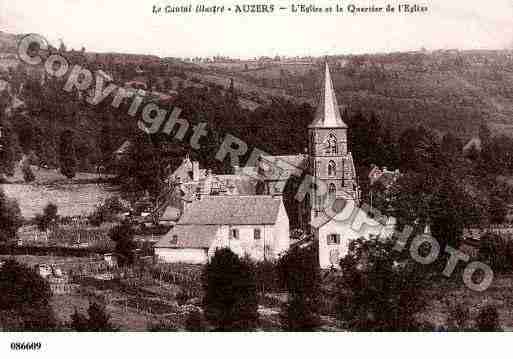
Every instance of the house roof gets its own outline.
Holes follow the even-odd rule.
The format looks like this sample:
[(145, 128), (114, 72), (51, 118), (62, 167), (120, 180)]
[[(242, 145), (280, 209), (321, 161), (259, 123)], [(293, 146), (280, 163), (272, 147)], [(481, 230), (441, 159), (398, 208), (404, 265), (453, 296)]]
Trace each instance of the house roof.
[[(216, 239), (217, 233), (220, 227), (217, 225), (182, 225), (178, 224), (172, 229), (155, 244), (154, 247), (159, 248), (210, 248), (212, 242)], [(174, 241), (174, 236), (176, 236), (176, 241)]]
[(272, 156), (262, 156), (259, 164), (260, 174), (267, 180), (275, 181), (288, 180), (293, 175), (300, 176), (307, 167), (307, 156), (300, 154), (298, 155)]
[(347, 125), (342, 120), (339, 109), (334, 88), (332, 82), (328, 64), (326, 62), (324, 83), (314, 120), (308, 128), (347, 128)]
[(207, 196), (199, 200), (191, 203), (187, 205), (181, 218), (179, 224), (221, 225), (230, 224), (275, 224), (282, 200), (271, 196)]

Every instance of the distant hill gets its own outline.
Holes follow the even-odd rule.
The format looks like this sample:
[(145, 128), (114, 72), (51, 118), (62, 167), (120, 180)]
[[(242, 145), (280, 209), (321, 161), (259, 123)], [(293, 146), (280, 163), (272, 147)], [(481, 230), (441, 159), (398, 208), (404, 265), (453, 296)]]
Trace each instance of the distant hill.
[[(513, 136), (513, 50), (485, 51), (478, 50), (472, 51), (444, 50), (350, 56), (333, 56), (329, 58), (334, 83), (340, 105), (346, 107), (352, 112), (376, 113), (396, 134), (410, 126), (423, 125), (442, 134), (449, 131), (467, 139), (475, 135), (480, 124), (485, 121), (494, 133)], [(232, 78), (242, 106), (249, 109), (254, 109), (263, 104), (269, 104), (273, 98), (280, 97), (299, 103), (304, 102), (315, 104), (315, 97), (318, 92), (324, 58), (286, 59), (269, 59), (246, 61), (224, 61), (193, 63), (174, 58), (161, 58), (150, 55), (111, 53), (93, 53), (85, 51), (85, 55), (91, 62), (150, 66), (163, 63), (173, 66), (174, 72), (184, 73), (184, 78), (168, 78), (175, 83), (182, 81), (186, 85), (228, 88)], [(21, 36), (0, 32), (0, 67), (14, 66), (15, 62), (16, 40)]]
[[(446, 51), (403, 53), (376, 55), (333, 57), (329, 60), (340, 106), (347, 106), (350, 111), (375, 112), (397, 132), (407, 127), (421, 124), (442, 133), (451, 131), (463, 137), (469, 137), (475, 135), (481, 121), (487, 122), (494, 133), (513, 135), (513, 51), (460, 51)], [(201, 66), (218, 77), (235, 78), (235, 87), (243, 92), (255, 92), (254, 86), (259, 88), (256, 92), (275, 96), (281, 92), (283, 96), (299, 101), (314, 103), (318, 89), (323, 59), (319, 59), (310, 64), (302, 62), (269, 63), (258, 66), (249, 61), (249, 66), (239, 63), (206, 64)], [(202, 74), (205, 78), (213, 76)]]

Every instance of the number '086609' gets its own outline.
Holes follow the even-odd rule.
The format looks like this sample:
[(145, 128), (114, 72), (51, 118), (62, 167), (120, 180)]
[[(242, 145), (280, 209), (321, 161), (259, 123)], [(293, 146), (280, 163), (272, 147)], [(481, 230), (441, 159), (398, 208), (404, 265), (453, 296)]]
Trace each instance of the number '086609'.
[(42, 344), (39, 342), (29, 342), (25, 343), (19, 342), (12, 342), (10, 346), (11, 348), (11, 350), (39, 350), (42, 348)]

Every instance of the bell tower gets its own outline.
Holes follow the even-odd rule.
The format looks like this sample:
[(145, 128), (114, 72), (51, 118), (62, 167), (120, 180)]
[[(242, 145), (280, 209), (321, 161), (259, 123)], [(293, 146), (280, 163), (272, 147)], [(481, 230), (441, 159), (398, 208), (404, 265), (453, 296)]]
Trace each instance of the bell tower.
[[(333, 203), (333, 199), (358, 200), (359, 192), (352, 155), (348, 152), (347, 137), (348, 126), (342, 120), (333, 85), (328, 64), (326, 63), (325, 69), (324, 84), (322, 88), (314, 120), (308, 128), (309, 136), (309, 161), (310, 173), (315, 177), (317, 185), (312, 189), (311, 208), (311, 219), (317, 217), (325, 208), (328, 203)], [(325, 201), (329, 197), (332, 201)]]

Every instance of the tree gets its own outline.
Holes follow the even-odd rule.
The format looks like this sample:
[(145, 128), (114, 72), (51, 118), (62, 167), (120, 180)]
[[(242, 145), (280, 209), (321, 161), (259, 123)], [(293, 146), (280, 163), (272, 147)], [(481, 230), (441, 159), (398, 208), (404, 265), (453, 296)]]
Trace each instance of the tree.
[(117, 166), (117, 174), (121, 184), (121, 190), (124, 196), (128, 198), (136, 197), (141, 193), (148, 192), (155, 197), (160, 193), (163, 183), (162, 175), (165, 164), (160, 153), (160, 148), (147, 134), (138, 134), (131, 139), (128, 152), (119, 162)]
[(281, 279), (288, 291), (288, 302), (283, 306), (281, 318), (282, 327), (289, 331), (309, 331), (313, 330), (319, 326), (319, 315), (318, 311), (319, 305), (320, 285), (321, 279), (316, 252), (313, 248), (302, 249), (296, 246), (280, 259), (278, 266)]
[(258, 318), (257, 305), (258, 307), (256, 282), (252, 263), (247, 259), (241, 259), (229, 249), (225, 248), (216, 250), (215, 254), (205, 268), (202, 277), (202, 284), (205, 291), (204, 304), (205, 316), (218, 330), (227, 331), (249, 330), (255, 327)]
[(423, 308), (424, 302), (420, 293), (423, 283), (423, 273), (415, 262), (400, 261), (399, 254), (392, 249), (394, 244), (393, 240), (381, 240), (378, 236), (367, 239), (362, 237), (350, 243), (348, 254), (341, 261), (342, 276), (339, 285), (339, 317), (346, 322), (350, 330), (363, 331), (414, 331), (419, 329), (420, 325), (415, 318), (415, 314)]
[(19, 206), (15, 199), (9, 199), (0, 188), (0, 242), (4, 242), (8, 240), (15, 238), (17, 231), (22, 226), (23, 220)]
[(15, 133), (7, 121), (2, 121), (2, 116), (0, 116), (0, 175), (4, 174), (10, 176), (14, 175), (14, 172), (17, 162), (20, 158), (21, 150), (18, 143), (18, 139)]
[(12, 317), (17, 318), (22, 330), (40, 331), (53, 330), (56, 326), (56, 321), (50, 305), (50, 298), (52, 294), (48, 283), (33, 270), (13, 260), (7, 260), (0, 268), (0, 294), (0, 313), (6, 312)]
[(121, 266), (133, 264), (134, 258), (134, 250), (137, 249), (137, 245), (133, 239), (135, 233), (130, 224), (126, 223), (123, 223), (114, 227), (110, 230), (108, 235), (115, 243), (115, 253), (119, 256), (118, 260), (118, 264)]
[(43, 210), (43, 214), (36, 215), (35, 220), (39, 230), (42, 231), (46, 231), (51, 225), (55, 225), (57, 223), (58, 215), (58, 207), (52, 203), (48, 203)]
[(77, 162), (73, 140), (73, 131), (67, 130), (62, 133), (60, 138), (59, 155), (59, 160), (61, 172), (63, 175), (70, 179), (75, 177), (77, 168)]

